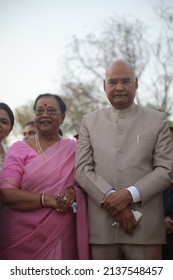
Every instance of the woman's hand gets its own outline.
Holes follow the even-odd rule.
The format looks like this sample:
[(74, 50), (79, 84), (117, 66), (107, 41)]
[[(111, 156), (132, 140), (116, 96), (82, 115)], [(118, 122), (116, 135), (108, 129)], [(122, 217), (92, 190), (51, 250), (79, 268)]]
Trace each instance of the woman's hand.
[(10, 208), (20, 211), (28, 211), (35, 210), (46, 207), (47, 208), (52, 208), (63, 213), (65, 213), (71, 209), (72, 211), (71, 204), (75, 201), (76, 197), (76, 193), (74, 188), (70, 188), (60, 193), (58, 197), (53, 196), (46, 193), (42, 194), (38, 193), (34, 193), (17, 189), (6, 189), (0, 190), (0, 202), (1, 202)]
[(34, 193), (18, 189), (4, 189), (0, 190), (0, 201), (8, 207), (19, 211), (28, 211), (35, 210), (46, 207), (52, 208), (56, 209), (56, 197), (46, 194)]
[(57, 203), (56, 204), (56, 211), (63, 213), (65, 213), (69, 211), (70, 210), (72, 210), (71, 206), (74, 201), (75, 201), (76, 197), (76, 192), (74, 188), (70, 188), (60, 193), (56, 199)]

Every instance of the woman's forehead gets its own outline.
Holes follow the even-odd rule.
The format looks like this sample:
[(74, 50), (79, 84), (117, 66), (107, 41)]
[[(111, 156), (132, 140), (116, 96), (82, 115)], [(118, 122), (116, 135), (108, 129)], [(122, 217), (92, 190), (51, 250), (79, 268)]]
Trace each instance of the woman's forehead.
[(37, 107), (38, 105), (41, 106), (45, 106), (43, 107), (51, 106), (55, 106), (59, 105), (57, 101), (54, 97), (41, 97), (37, 102)]
[(1, 108), (0, 109), (0, 117), (2, 118), (6, 118), (10, 120), (10, 118), (7, 112), (5, 112), (7, 111)]

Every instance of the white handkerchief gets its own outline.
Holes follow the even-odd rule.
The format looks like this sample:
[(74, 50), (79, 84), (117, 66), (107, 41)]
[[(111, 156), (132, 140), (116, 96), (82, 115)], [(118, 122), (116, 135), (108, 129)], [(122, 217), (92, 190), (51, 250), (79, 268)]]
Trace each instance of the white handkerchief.
[(138, 222), (142, 215), (139, 211), (136, 211), (132, 210), (132, 212), (134, 216), (136, 221)]

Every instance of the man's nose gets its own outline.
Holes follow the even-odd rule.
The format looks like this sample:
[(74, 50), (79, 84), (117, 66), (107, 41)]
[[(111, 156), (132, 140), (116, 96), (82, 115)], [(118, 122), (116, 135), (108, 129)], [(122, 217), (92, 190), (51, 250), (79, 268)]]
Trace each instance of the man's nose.
[(122, 83), (119, 81), (116, 86), (116, 91), (120, 91), (124, 90)]

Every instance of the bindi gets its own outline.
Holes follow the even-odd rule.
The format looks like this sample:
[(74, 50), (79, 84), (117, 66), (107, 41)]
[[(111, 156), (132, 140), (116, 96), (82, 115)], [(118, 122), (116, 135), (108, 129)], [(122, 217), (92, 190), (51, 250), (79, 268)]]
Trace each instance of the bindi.
[(47, 107), (47, 104), (44, 104), (44, 107)]

